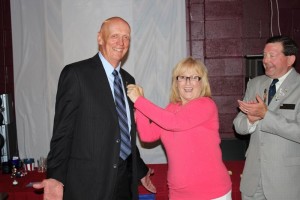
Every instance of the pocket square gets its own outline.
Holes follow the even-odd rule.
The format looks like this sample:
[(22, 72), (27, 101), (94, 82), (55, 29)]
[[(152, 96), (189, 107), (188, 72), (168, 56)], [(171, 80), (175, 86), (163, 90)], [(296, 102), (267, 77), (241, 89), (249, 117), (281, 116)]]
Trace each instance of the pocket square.
[(295, 104), (282, 104), (280, 107), (280, 109), (285, 109), (294, 110), (295, 108)]

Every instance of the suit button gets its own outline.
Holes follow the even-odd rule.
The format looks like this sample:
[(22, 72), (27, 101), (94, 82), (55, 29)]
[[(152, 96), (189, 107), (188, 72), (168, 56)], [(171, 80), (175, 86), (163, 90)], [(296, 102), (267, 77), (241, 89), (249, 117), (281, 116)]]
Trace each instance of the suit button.
[(116, 143), (120, 143), (120, 139), (118, 139), (117, 138)]
[(116, 169), (117, 168), (117, 164), (113, 164), (113, 168)]

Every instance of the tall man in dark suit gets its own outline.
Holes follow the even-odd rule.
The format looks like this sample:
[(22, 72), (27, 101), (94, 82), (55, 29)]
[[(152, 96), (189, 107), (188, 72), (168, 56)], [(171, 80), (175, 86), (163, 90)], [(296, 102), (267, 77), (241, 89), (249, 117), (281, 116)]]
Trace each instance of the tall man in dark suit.
[(297, 57), (298, 47), (294, 41), (288, 37), (284, 36), (275, 36), (268, 39), (265, 45), (263, 61), (266, 75), (259, 76), (249, 81), (244, 99), (243, 101), (238, 101), (241, 112), (237, 116), (234, 120), (234, 125), (237, 132), (242, 135), (251, 134), (250, 144), (246, 153), (246, 161), (242, 177), (240, 188), (243, 200), (296, 200), (300, 199), (300, 76), (293, 67)]
[[(68, 65), (62, 70), (59, 81), (56, 102), (53, 135), (50, 146), (47, 163), (47, 178), (40, 183), (33, 186), (37, 188), (44, 188), (44, 199), (51, 200), (80, 200), (84, 199), (93, 200), (138, 200), (137, 184), (140, 178), (142, 183), (149, 191), (157, 192), (149, 177), (151, 173), (141, 158), (136, 143), (136, 127), (134, 122), (133, 103), (125, 96), (126, 92), (125, 84), (134, 84), (135, 80), (130, 74), (121, 68), (121, 61), (129, 49), (130, 41), (130, 25), (120, 17), (114, 17), (106, 20), (102, 25), (98, 35), (99, 53), (92, 58)], [(124, 95), (126, 108), (127, 122), (130, 131), (131, 153), (127, 158), (120, 158), (121, 144), (121, 139), (118, 115), (115, 102), (116, 98), (114, 91), (114, 70), (118, 71), (123, 86), (122, 90)]]

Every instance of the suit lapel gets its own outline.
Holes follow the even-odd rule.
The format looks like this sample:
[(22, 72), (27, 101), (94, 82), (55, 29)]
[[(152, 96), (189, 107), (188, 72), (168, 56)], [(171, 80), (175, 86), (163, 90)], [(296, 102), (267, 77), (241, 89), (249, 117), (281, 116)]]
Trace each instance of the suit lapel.
[(271, 101), (270, 105), (272, 108), (276, 108), (290, 95), (290, 91), (291, 91), (296, 87), (298, 83), (295, 81), (297, 78), (297, 74), (295, 70), (293, 68), (290, 74), (289, 74), (280, 86), (277, 91), (275, 95), (273, 100)]
[(112, 93), (107, 76), (104, 69), (103, 65), (100, 59), (98, 54), (96, 54), (93, 58), (95, 65), (96, 68), (99, 73), (100, 74), (96, 75), (100, 77), (96, 79), (99, 80), (99, 87), (100, 87), (102, 92), (103, 92), (102, 98), (104, 98), (106, 102), (106, 103), (113, 114), (116, 122), (118, 119), (117, 113), (115, 105), (114, 100)]

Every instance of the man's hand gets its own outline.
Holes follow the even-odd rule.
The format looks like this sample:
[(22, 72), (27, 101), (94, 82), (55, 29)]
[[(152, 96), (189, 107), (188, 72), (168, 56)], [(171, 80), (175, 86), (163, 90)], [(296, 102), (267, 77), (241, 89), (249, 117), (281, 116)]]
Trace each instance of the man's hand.
[(256, 97), (257, 103), (256, 101), (252, 101), (246, 102), (238, 100), (240, 110), (246, 114), (250, 123), (253, 123), (258, 120), (263, 119), (267, 111), (267, 106), (263, 101), (259, 95), (256, 95)]
[(154, 172), (154, 170), (150, 168), (149, 169), (149, 170), (146, 176), (141, 179), (141, 182), (144, 187), (149, 191), (153, 193), (156, 193), (156, 188), (151, 181), (150, 177)]
[(63, 198), (63, 184), (60, 182), (54, 179), (45, 179), (41, 182), (33, 184), (33, 188), (38, 189), (44, 189), (44, 195), (43, 200), (62, 200)]

